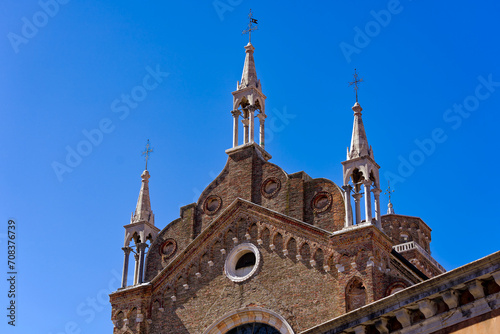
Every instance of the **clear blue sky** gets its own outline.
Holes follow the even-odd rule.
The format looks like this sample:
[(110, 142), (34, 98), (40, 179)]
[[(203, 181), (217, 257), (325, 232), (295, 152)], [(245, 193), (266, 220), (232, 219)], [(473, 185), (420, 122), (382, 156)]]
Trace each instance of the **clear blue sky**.
[[(329, 2), (220, 0), (216, 1), (61, 1), (59, 8), (43, 5), (49, 0), (2, 1), (0, 5), (0, 108), (1, 112), (0, 247), (2, 278), (5, 274), (7, 219), (14, 218), (18, 225), (18, 326), (15, 331), (6, 325), (6, 280), (0, 279), (0, 332), (33, 333), (112, 333), (107, 294), (120, 284), (114, 273), (121, 273), (124, 225), (128, 223), (137, 200), (144, 163), (141, 153), (149, 137), (155, 151), (149, 163), (151, 202), (160, 229), (179, 216), (179, 207), (195, 201), (203, 189), (223, 169), (232, 140), (232, 92), (241, 76), (247, 36), (242, 36), (250, 7), (259, 21), (259, 30), (253, 34), (257, 71), (267, 97), (268, 151), (273, 157), (272, 161), (291, 173), (303, 170), (313, 177), (326, 177), (341, 185), (342, 166), (352, 129), (354, 94), (348, 84), (356, 67), (364, 80), (359, 93), (368, 138), (381, 169), (383, 185), (392, 176), (394, 185), (393, 203), (397, 213), (421, 217), (433, 230), (431, 247), (433, 256), (449, 270), (499, 250), (500, 220), (497, 209), (498, 128), (500, 104), (499, 25), (500, 4), (494, 1), (470, 2), (390, 1), (359, 1)], [(146, 82), (150, 90), (144, 90), (143, 78), (151, 71), (159, 71), (158, 82)], [(87, 154), (67, 164), (68, 148)], [(121, 96), (133, 93), (140, 101), (126, 105)], [(86, 134), (94, 134), (94, 144), (86, 145)], [(57, 175), (53, 166), (67, 167)], [(102, 138), (93, 130), (101, 127)]]

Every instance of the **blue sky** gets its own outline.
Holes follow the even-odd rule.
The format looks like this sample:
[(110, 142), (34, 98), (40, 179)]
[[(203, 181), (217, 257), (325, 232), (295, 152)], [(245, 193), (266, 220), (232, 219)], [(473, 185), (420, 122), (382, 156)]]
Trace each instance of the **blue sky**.
[[(259, 30), (252, 35), (257, 71), (267, 98), (267, 150), (275, 163), (289, 173), (305, 170), (311, 177), (323, 177), (342, 183), (342, 165), (352, 132), (354, 93), (348, 84), (356, 67), (364, 81), (358, 93), (367, 135), (381, 169), (382, 185), (391, 178), (395, 213), (421, 217), (433, 230), (432, 254), (448, 271), (499, 250), (500, 219), (496, 209), (496, 168), (500, 161), (497, 144), (500, 103), (499, 26), (500, 4), (493, 1), (448, 3), (411, 0), (326, 2), (221, 0), (192, 2), (174, 1), (62, 1), (5, 0), (0, 3), (0, 94), (1, 108), (0, 248), (5, 260), (7, 220), (12, 217), (17, 222), (18, 300), (18, 333), (112, 333), (107, 294), (118, 287), (122, 263), (123, 225), (127, 224), (136, 204), (144, 162), (141, 153), (148, 138), (155, 150), (149, 163), (151, 202), (160, 229), (179, 216), (179, 207), (193, 202), (224, 166), (232, 140), (232, 92), (241, 76), (247, 36), (242, 36), (250, 7), (259, 21)], [(154, 71), (157, 81), (149, 81), (145, 90), (144, 77)], [(0, 331), (15, 332), (1, 317)], [(124, 96), (135, 94), (138, 102), (122, 102)], [(69, 152), (80, 150), (84, 155), (68, 158)], [(9, 303), (2, 291), (1, 310)], [(6, 280), (1, 279), (0, 290), (7, 291)]]

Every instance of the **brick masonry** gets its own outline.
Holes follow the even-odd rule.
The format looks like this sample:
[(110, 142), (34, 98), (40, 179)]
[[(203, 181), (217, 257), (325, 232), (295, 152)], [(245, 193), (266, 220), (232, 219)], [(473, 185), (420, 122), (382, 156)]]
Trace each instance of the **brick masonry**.
[[(430, 239), (430, 229), (419, 218), (393, 215), (383, 217), (383, 232), (372, 225), (362, 225), (343, 230), (345, 213), (342, 191), (332, 181), (325, 179), (313, 179), (303, 172), (288, 174), (279, 167), (269, 162), (265, 152), (254, 143), (230, 151), (227, 163), (222, 172), (204, 191), (197, 202), (181, 208), (180, 218), (167, 225), (160, 233), (149, 249), (146, 261), (145, 284), (118, 290), (110, 296), (115, 333), (203, 333), (225, 315), (235, 310), (249, 307), (269, 310), (281, 316), (297, 333), (346, 313), (347, 303), (359, 305), (359, 299), (369, 303), (387, 296), (393, 287), (406, 287), (422, 281), (411, 270), (391, 255), (392, 247), (400, 242), (401, 234), (406, 233), (428, 251)], [(249, 279), (240, 283), (233, 282), (224, 275), (224, 262), (231, 249), (242, 242), (249, 242), (258, 247), (262, 259), (257, 272)], [(424, 258), (408, 253), (409, 258), (425, 262)], [(362, 288), (352, 290), (353, 282), (362, 282)], [(356, 291), (352, 296), (345, 291)]]

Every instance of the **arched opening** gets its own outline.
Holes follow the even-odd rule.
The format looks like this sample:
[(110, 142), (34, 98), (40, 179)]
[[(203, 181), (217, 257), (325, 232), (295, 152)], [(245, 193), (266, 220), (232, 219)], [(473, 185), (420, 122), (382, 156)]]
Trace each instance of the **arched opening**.
[(257, 307), (246, 307), (228, 313), (216, 321), (202, 333), (207, 334), (278, 334), (294, 334), (294, 331), (284, 318), (275, 312), (273, 311)]
[(346, 313), (366, 305), (367, 300), (366, 289), (363, 283), (359, 278), (356, 277), (347, 285), (345, 297), (346, 301)]
[(267, 324), (254, 322), (255, 323), (248, 323), (237, 327), (232, 329), (225, 334), (280, 334), (280, 331), (279, 331), (275, 328)]

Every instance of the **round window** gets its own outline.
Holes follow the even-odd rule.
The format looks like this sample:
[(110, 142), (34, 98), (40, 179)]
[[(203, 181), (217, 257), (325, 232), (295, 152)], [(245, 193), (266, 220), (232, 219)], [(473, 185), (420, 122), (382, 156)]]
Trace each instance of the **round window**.
[(175, 253), (177, 249), (177, 245), (174, 239), (167, 239), (161, 246), (159, 249), (160, 254), (166, 258), (168, 258), (172, 257)]
[(243, 243), (234, 248), (229, 254), (225, 262), (225, 273), (228, 278), (235, 282), (241, 282), (246, 280), (252, 276), (257, 270), (260, 262), (260, 254), (258, 248), (254, 245), (250, 243)]
[(314, 212), (318, 213), (326, 211), (329, 208), (332, 201), (331, 195), (327, 192), (320, 192), (316, 194), (311, 203)]
[(222, 204), (222, 200), (219, 196), (215, 195), (210, 195), (205, 201), (203, 207), (204, 212), (209, 215), (212, 215), (216, 213), (220, 208)]
[(263, 182), (261, 186), (261, 193), (264, 197), (268, 198), (272, 197), (278, 193), (281, 187), (281, 183), (279, 179), (275, 177), (270, 177)]

